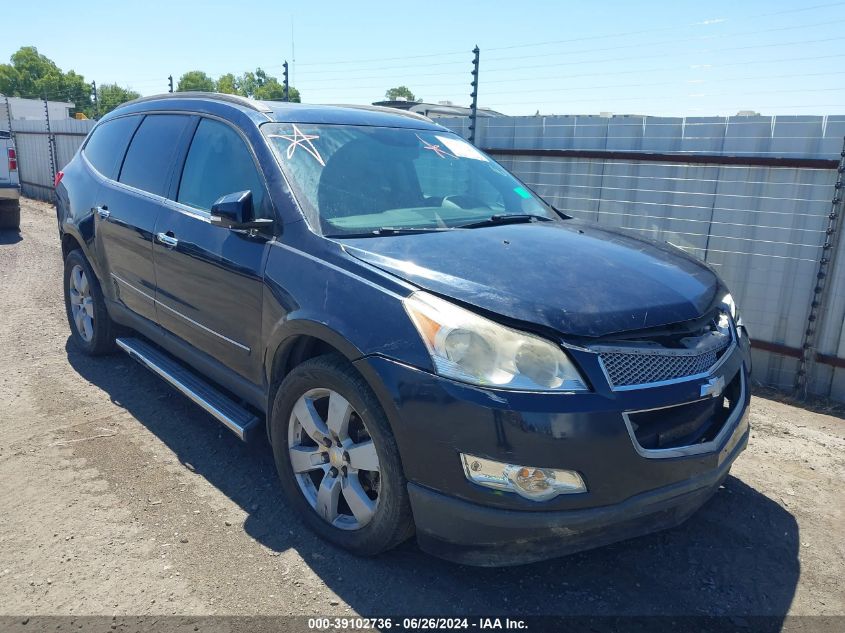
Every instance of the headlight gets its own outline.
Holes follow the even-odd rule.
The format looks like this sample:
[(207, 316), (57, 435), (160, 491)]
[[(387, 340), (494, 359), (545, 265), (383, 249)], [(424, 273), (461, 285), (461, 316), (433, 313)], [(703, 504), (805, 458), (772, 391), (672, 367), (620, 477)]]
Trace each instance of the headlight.
[(736, 321), (737, 315), (737, 307), (732, 295), (729, 293), (722, 298), (722, 303), (728, 310), (732, 318)]
[(538, 337), (506, 327), (424, 292), (417, 292), (404, 300), (405, 308), (420, 334), (431, 356), (436, 371), (439, 375), (474, 384), (517, 390), (570, 392), (587, 390), (586, 383), (562, 349), (550, 342)]
[(744, 327), (738, 308), (731, 294), (727, 293), (722, 299), (722, 304), (729, 313), (737, 329), (738, 334), (742, 335), (741, 327)]

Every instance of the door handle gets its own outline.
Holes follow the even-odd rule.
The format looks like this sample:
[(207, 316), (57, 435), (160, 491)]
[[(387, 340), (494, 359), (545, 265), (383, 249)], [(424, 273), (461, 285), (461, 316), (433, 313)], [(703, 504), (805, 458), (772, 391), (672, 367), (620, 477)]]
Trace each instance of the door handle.
[(178, 239), (173, 236), (172, 232), (158, 232), (156, 236), (157, 241), (166, 246), (170, 248), (175, 248), (178, 244)]
[(107, 219), (111, 216), (107, 206), (103, 205), (104, 206), (95, 206), (95, 210), (101, 219)]

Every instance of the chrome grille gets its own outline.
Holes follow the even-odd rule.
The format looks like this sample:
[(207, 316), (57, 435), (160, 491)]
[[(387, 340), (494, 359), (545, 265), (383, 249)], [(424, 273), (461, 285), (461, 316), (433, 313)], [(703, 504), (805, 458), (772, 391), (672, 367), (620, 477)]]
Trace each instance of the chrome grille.
[(704, 344), (692, 349), (668, 349), (662, 348), (593, 346), (592, 350), (597, 352), (612, 387), (617, 388), (644, 385), (693, 376), (705, 373), (713, 367), (731, 343), (731, 336), (712, 334)]

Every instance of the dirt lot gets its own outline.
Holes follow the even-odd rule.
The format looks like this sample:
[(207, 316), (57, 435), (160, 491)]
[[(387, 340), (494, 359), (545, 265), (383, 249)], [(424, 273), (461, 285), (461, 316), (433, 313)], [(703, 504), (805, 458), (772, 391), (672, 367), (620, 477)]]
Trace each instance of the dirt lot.
[(303, 528), (281, 498), (267, 442), (245, 445), (175, 391), (122, 355), (90, 360), (70, 347), (60, 288), (61, 264), (53, 209), (44, 203), (25, 202), (21, 234), (0, 234), (0, 614), (482, 614), (725, 614), (730, 615), (845, 614), (845, 420), (757, 397), (753, 401), (751, 444), (718, 494), (686, 524), (673, 530), (559, 560), (501, 571), (457, 566), (423, 555), (412, 543), (376, 560), (359, 560), (322, 543)]

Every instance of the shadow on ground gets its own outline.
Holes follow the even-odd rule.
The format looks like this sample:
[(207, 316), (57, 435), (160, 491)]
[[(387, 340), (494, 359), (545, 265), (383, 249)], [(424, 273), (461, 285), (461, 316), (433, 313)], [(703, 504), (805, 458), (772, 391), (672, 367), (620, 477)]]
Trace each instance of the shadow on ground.
[(326, 585), (361, 615), (407, 614), (442, 615), (730, 615), (764, 615), (782, 617), (789, 609), (799, 576), (799, 527), (791, 514), (738, 479), (730, 476), (714, 498), (685, 524), (671, 530), (555, 560), (516, 568), (494, 569), (464, 567), (439, 560), (420, 552), (412, 541), (376, 559), (358, 559), (332, 547), (311, 535), (289, 510), (277, 484), (272, 454), (263, 436), (251, 445), (243, 444), (203, 412), (144, 369), (122, 356), (93, 359), (82, 356), (68, 339), (67, 352), (70, 364), (79, 374), (105, 391), (194, 470), (248, 513), (244, 529), (257, 541), (278, 552), (294, 547)]

